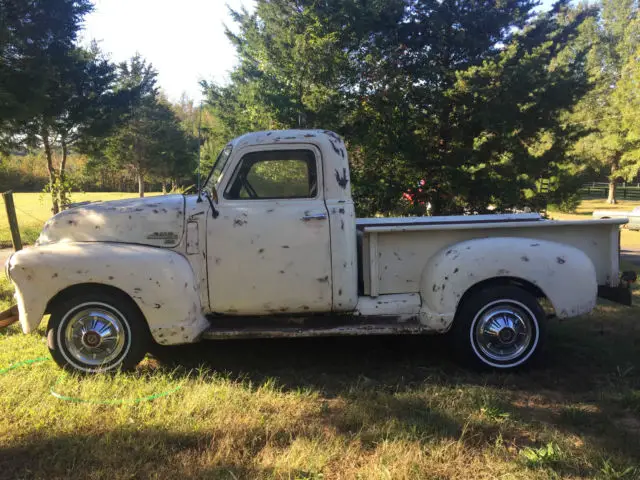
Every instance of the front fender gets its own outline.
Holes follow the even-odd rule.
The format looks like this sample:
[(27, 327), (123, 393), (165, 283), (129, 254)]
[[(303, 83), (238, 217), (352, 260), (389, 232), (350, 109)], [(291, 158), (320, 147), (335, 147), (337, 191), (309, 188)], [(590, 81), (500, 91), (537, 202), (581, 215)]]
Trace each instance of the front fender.
[(437, 331), (446, 331), (450, 327), (461, 299), (469, 289), (480, 282), (495, 278), (513, 278), (523, 280), (538, 287), (551, 302), (558, 317), (563, 318), (579, 315), (591, 311), (596, 304), (597, 288), (595, 267), (585, 253), (574, 247), (559, 243), (541, 240), (509, 237), (501, 237), (469, 240), (447, 247), (429, 259), (421, 277), (420, 290), (422, 301), (420, 316), (422, 323)]
[(159, 343), (168, 345), (193, 342), (209, 324), (202, 312), (194, 274), (188, 261), (181, 255), (173, 251), (146, 246), (112, 243), (91, 243), (75, 242), (53, 244), (25, 249), (13, 254), (7, 262), (7, 272), (15, 287), (21, 325), (25, 334), (34, 331), (40, 323), (48, 303), (56, 294), (71, 286), (90, 283), (108, 285), (119, 289), (129, 295), (141, 310), (149, 326), (153, 338)]

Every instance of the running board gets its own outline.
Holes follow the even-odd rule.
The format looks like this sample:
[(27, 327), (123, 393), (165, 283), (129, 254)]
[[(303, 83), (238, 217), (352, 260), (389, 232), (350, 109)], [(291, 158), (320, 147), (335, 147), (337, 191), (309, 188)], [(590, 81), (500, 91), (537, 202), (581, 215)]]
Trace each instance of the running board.
[(262, 327), (250, 326), (238, 328), (232, 328), (211, 327), (203, 333), (201, 338), (209, 340), (234, 339), (279, 338), (329, 337), (344, 336), (377, 335), (420, 334), (430, 333), (425, 326), (406, 322), (408, 323), (378, 324), (359, 324), (332, 326), (316, 327), (285, 326), (266, 326)]

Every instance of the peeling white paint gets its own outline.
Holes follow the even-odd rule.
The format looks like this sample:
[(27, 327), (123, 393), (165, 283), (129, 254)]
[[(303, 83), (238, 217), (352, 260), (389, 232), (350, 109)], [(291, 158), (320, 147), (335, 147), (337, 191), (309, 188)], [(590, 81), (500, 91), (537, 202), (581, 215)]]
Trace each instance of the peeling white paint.
[(111, 242), (132, 243), (162, 247), (176, 247), (181, 240), (184, 228), (184, 197), (180, 195), (161, 196), (92, 203), (62, 211), (46, 222), (37, 244), (44, 245), (59, 242)]
[(103, 243), (79, 243), (74, 242), (48, 245), (21, 250), (12, 255), (8, 261), (8, 273), (15, 287), (22, 329), (26, 333), (34, 331), (41, 321), (47, 304), (57, 293), (71, 286), (90, 283), (107, 285), (118, 288), (131, 297), (139, 307), (147, 322), (155, 340), (163, 345), (193, 342), (208, 325), (207, 319), (203, 316), (193, 271), (187, 260), (181, 255), (173, 251), (146, 246)]
[(357, 315), (368, 316), (381, 316), (398, 317), (397, 321), (401, 321), (416, 317), (420, 314), (421, 299), (419, 294), (394, 294), (392, 295), (385, 295), (377, 297), (360, 297), (355, 312)]
[(509, 278), (523, 280), (540, 288), (552, 304), (559, 318), (576, 316), (590, 311), (595, 307), (597, 292), (596, 275), (594, 265), (584, 252), (566, 244), (535, 239), (499, 237), (471, 240), (447, 246), (431, 257), (423, 269), (420, 281), (420, 293), (422, 298), (421, 321), (432, 329), (445, 332), (450, 327), (461, 299), (470, 288), (483, 281), (496, 278)]
[[(373, 282), (377, 279), (376, 292), (380, 295), (420, 291), (420, 279), (424, 268), (431, 257), (450, 245), (469, 240), (496, 237), (511, 237), (515, 243), (519, 238), (547, 241), (571, 246), (583, 252), (594, 266), (596, 271), (595, 281), (600, 285), (617, 286), (619, 274), (618, 259), (618, 241), (620, 220), (576, 221), (528, 221), (522, 222), (502, 221), (499, 216), (496, 223), (458, 223), (455, 217), (449, 217), (454, 223), (416, 225), (410, 224), (406, 226), (394, 225), (364, 227), (363, 252), (369, 252), (369, 238), (376, 234), (377, 273), (371, 274), (372, 259), (367, 257), (363, 263), (365, 285), (365, 294), (371, 294)], [(511, 253), (511, 247), (500, 252), (506, 262)]]

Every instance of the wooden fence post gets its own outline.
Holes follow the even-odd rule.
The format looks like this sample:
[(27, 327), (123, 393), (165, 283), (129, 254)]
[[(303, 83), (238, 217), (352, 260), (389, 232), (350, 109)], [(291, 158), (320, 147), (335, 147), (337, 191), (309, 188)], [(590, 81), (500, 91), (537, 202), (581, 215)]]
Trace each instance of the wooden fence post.
[(13, 198), (12, 191), (7, 191), (2, 194), (4, 201), (11, 234), (12, 242), (14, 250), (17, 251), (22, 249), (22, 245), (19, 230)]

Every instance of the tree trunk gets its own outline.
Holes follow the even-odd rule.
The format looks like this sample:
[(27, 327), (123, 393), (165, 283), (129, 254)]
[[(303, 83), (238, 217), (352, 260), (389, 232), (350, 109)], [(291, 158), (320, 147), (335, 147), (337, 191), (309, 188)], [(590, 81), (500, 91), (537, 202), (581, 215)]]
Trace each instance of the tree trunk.
[(51, 210), (53, 215), (59, 213), (59, 206), (57, 192), (56, 172), (53, 166), (52, 152), (47, 129), (43, 128), (41, 132), (41, 135), (47, 161), (47, 166), (49, 177), (49, 186), (52, 199), (52, 208)]
[(60, 208), (66, 208), (68, 202), (66, 186), (64, 181), (65, 179), (65, 172), (66, 164), (68, 153), (68, 148), (66, 142), (63, 138), (61, 142), (62, 151), (62, 155), (61, 162), (59, 167), (59, 171), (58, 178), (59, 179), (58, 192), (59, 204)]
[(161, 181), (162, 189), (162, 194), (165, 195), (167, 193), (166, 184), (165, 180), (163, 180)]
[(608, 196), (607, 201), (606, 203), (611, 204), (616, 204), (616, 197), (615, 199), (616, 191), (616, 184), (615, 180), (610, 179), (609, 182)]
[(144, 197), (144, 173), (139, 171), (137, 174), (138, 184), (138, 189), (139, 197)]
[(607, 202), (609, 204), (616, 204), (616, 183), (617, 177), (616, 173), (618, 168), (618, 160), (617, 158), (611, 163), (611, 167), (609, 179), (609, 188)]
[(65, 140), (62, 140), (61, 144), (62, 148), (62, 157), (61, 162), (59, 168), (59, 179), (64, 180), (65, 171), (67, 158), (68, 154), (68, 150), (67, 145)]

